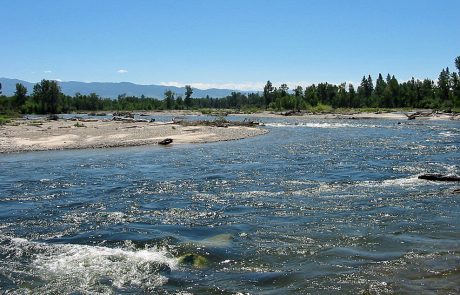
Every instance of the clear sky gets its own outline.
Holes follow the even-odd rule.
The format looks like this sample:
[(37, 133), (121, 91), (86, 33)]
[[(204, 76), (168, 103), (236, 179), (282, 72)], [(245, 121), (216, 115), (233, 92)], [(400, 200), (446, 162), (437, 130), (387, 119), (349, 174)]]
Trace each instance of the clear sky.
[(142, 84), (192, 85), (199, 88), (224, 87), (243, 89), (259, 89), (269, 79), (275, 83), (299, 84), (303, 85), (325, 81), (335, 83), (360, 80), (363, 75), (371, 74), (375, 78), (378, 73), (391, 73), (401, 80), (407, 80), (412, 77), (437, 79), (440, 70), (447, 66), (454, 69), (454, 58), (460, 54), (460, 0), (392, 0), (384, 1), (362, 0), (125, 0), (2, 0), (0, 4), (0, 77), (15, 78), (35, 82), (44, 78), (68, 81), (95, 81), (114, 82), (125, 81)]

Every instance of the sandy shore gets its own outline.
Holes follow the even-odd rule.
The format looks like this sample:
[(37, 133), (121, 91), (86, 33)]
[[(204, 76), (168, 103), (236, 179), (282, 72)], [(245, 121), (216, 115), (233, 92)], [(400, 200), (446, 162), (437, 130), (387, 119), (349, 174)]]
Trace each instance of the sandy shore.
[(265, 134), (267, 130), (260, 128), (238, 127), (219, 128), (219, 127), (200, 126), (186, 127), (174, 124), (167, 124), (142, 122), (130, 123), (111, 121), (83, 122), (77, 123), (85, 127), (77, 127), (75, 121), (60, 120), (56, 121), (39, 121), (17, 120), (12, 124), (0, 126), (0, 153), (48, 150), (95, 148), (148, 145), (157, 143), (166, 138), (173, 138), (173, 144), (214, 142), (240, 139)]

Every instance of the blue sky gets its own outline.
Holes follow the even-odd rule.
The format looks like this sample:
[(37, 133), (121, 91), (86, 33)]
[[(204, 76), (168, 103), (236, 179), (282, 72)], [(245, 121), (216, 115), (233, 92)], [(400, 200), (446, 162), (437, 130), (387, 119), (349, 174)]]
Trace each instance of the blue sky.
[(269, 79), (275, 83), (287, 82), (291, 85), (304, 85), (325, 81), (334, 83), (359, 81), (363, 75), (371, 74), (375, 79), (378, 73), (391, 73), (401, 80), (407, 80), (412, 77), (436, 79), (441, 69), (447, 66), (454, 70), (454, 58), (460, 54), (460, 0), (393, 0), (383, 1), (361, 0), (158, 0), (39, 0), (2, 1), (0, 23), (2, 30), (0, 37), (0, 77), (16, 78), (34, 82), (44, 78), (68, 81), (125, 81), (142, 84), (192, 85), (199, 88), (218, 87), (246, 89), (258, 89)]

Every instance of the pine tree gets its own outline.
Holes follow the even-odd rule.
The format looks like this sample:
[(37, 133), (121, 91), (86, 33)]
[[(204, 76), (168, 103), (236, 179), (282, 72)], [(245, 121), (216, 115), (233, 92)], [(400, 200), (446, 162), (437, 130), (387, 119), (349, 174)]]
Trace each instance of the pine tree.
[(441, 101), (444, 102), (448, 101), (449, 97), (449, 74), (448, 70), (442, 69), (442, 70), (438, 78), (438, 96)]
[(460, 75), (460, 56), (458, 56), (455, 60), (455, 64), (457, 69)]
[(348, 90), (349, 102), (349, 106), (354, 108), (359, 106), (359, 102), (356, 101), (357, 95), (356, 97), (356, 92), (353, 85), (351, 84), (349, 84)]
[(379, 75), (376, 81), (376, 85), (374, 93), (378, 100), (380, 101), (383, 99), (383, 95), (387, 84), (383, 78), (382, 74), (380, 72)]

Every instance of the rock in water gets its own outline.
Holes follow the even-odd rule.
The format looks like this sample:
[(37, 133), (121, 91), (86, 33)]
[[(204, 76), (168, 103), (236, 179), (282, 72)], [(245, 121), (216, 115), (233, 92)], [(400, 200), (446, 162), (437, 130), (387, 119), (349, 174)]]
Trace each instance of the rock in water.
[(203, 256), (196, 254), (189, 253), (179, 257), (179, 263), (182, 264), (191, 265), (195, 267), (202, 268), (208, 265), (208, 260)]
[(460, 181), (460, 176), (454, 175), (435, 174), (423, 174), (417, 177), (420, 179), (435, 181)]

